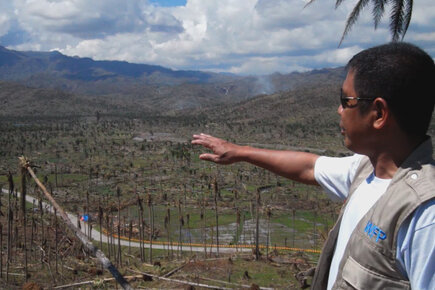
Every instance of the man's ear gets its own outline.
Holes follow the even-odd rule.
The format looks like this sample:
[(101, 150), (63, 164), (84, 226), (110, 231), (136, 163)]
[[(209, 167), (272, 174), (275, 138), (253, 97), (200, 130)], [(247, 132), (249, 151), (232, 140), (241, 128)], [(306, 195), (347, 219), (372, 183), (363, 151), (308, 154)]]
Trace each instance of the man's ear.
[(373, 109), (375, 110), (376, 116), (373, 125), (375, 129), (382, 129), (386, 124), (390, 117), (390, 110), (387, 103), (385, 99), (381, 98), (376, 98), (373, 102)]

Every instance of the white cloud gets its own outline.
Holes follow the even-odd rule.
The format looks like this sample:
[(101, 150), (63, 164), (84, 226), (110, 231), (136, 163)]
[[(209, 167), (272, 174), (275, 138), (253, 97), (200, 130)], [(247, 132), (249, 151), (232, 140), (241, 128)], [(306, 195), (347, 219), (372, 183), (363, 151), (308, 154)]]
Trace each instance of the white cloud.
[(9, 23), (10, 19), (7, 14), (0, 14), (0, 36), (2, 36), (6, 34), (9, 31), (10, 25)]
[[(57, 49), (66, 54), (99, 59), (107, 59), (156, 64), (179, 69), (219, 70), (247, 74), (257, 74), (303, 70), (329, 65), (333, 66), (344, 65), (352, 54), (360, 49), (389, 41), (390, 37), (388, 29), (388, 7), (380, 27), (374, 32), (370, 6), (366, 8), (343, 43), (341, 48), (337, 48), (347, 18), (355, 3), (346, 0), (338, 9), (334, 9), (334, 1), (316, 1), (304, 9), (306, 0), (188, 0), (186, 6), (160, 7), (143, 0), (120, 1), (116, 0), (95, 1), (81, 0), (13, 0), (8, 6), (16, 13), (2, 14), (15, 18), (13, 22), (0, 18), (0, 35), (7, 33), (7, 23), (17, 23), (29, 36), (20, 44), (13, 48), (50, 50)], [(415, 3), (412, 21), (406, 38), (424, 45), (430, 51), (435, 50), (435, 41), (432, 31), (435, 24), (434, 0), (421, 0)]]
[(412, 37), (412, 39), (420, 41), (426, 41), (435, 42), (435, 32), (430, 32), (426, 33), (422, 33), (416, 34), (416, 35)]
[(315, 56), (316, 61), (320, 63), (327, 63), (331, 65), (331, 66), (338, 65), (345, 63), (347, 63), (350, 58), (354, 55), (362, 50), (362, 48), (358, 46), (353, 46), (351, 47), (343, 48), (326, 51), (323, 52)]

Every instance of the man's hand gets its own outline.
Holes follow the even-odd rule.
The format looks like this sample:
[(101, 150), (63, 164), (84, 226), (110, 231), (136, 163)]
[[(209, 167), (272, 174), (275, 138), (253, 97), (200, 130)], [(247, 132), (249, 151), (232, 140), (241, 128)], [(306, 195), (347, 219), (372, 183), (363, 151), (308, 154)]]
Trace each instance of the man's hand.
[(201, 145), (213, 151), (213, 153), (204, 153), (200, 155), (200, 159), (214, 162), (220, 164), (229, 164), (244, 161), (271, 171), (277, 174), (293, 180), (308, 184), (317, 184), (314, 175), (314, 166), (318, 156), (314, 154), (305, 152), (272, 150), (256, 148), (248, 146), (240, 146), (212, 136), (203, 134), (193, 135), (193, 139), (191, 143), (197, 145)]
[(231, 164), (235, 162), (239, 161), (237, 154), (237, 150), (239, 150), (243, 147), (215, 137), (201, 133), (200, 135), (193, 135), (193, 139), (191, 143), (195, 145), (201, 145), (213, 151), (213, 153), (204, 153), (199, 156), (200, 159), (214, 162), (220, 164)]

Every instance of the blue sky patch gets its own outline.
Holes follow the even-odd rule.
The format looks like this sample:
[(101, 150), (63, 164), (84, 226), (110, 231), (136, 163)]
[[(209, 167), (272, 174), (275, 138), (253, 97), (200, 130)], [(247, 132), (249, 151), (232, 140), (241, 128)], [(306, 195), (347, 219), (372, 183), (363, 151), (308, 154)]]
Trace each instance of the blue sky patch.
[(180, 6), (185, 6), (187, 1), (185, 0), (150, 0), (150, 2), (156, 5), (165, 7)]

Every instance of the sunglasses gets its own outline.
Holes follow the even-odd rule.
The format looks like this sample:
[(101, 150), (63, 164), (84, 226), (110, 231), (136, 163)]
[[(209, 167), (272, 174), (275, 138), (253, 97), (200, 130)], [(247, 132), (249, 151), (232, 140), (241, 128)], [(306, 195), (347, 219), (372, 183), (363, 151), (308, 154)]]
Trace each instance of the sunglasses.
[(356, 107), (359, 100), (368, 101), (372, 101), (375, 99), (373, 98), (367, 98), (353, 97), (349, 97), (344, 95), (342, 89), (340, 91), (340, 101), (343, 109), (346, 108), (351, 108)]

